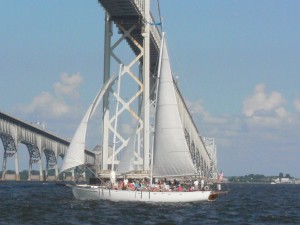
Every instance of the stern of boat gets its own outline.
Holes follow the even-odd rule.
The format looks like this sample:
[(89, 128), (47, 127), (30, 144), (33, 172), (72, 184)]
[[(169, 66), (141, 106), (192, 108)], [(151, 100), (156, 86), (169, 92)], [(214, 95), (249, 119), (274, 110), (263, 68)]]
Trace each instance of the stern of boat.
[(208, 201), (215, 201), (219, 195), (217, 192), (214, 192), (212, 191), (209, 196), (208, 199)]

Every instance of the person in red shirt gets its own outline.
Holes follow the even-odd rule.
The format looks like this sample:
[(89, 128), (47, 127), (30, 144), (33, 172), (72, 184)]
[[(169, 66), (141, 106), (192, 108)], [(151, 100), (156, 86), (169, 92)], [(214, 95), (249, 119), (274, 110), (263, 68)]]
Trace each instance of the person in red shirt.
[(183, 189), (180, 184), (177, 188), (177, 191), (182, 192), (183, 190)]

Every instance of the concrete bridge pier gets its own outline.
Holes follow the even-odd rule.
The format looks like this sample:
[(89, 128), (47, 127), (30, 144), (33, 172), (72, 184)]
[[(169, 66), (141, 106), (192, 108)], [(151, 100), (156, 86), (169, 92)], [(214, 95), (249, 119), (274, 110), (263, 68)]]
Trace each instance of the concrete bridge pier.
[[(28, 181), (43, 181), (44, 179), (43, 180), (43, 175), (42, 160), (40, 159), (36, 160), (30, 159), (29, 162), (29, 168), (28, 177)], [(32, 172), (32, 164), (35, 164), (33, 163), (38, 163), (39, 165), (39, 175), (33, 175)]]
[[(17, 146), (16, 139), (17, 138), (13, 138), (13, 136), (16, 137), (16, 129), (17, 128), (13, 127), (11, 128), (12, 132), (13, 133), (9, 134), (0, 133), (0, 137), (2, 141), (4, 148), (3, 158), (2, 171), (1, 181), (9, 180), (13, 180), (20, 181), (18, 158), (18, 154), (16, 146)], [(9, 158), (10, 157), (14, 157), (15, 159), (15, 174), (7, 174), (7, 158)]]
[(29, 160), (29, 164), (28, 177), (28, 181), (31, 181), (32, 179), (31, 175), (32, 169), (32, 165), (33, 161), (32, 163), (33, 160), (31, 159)]
[(43, 181), (43, 170), (42, 165), (42, 161), (40, 158), (39, 163), (39, 180), (42, 181)]
[(55, 174), (54, 178), (57, 182), (59, 180), (58, 171), (58, 167), (57, 162), (54, 166)]
[(20, 181), (19, 168), (19, 162), (18, 151), (16, 151), (14, 155), (15, 155), (15, 179), (16, 181)]
[(3, 163), (2, 169), (2, 173), (1, 180), (3, 181), (7, 180), (11, 180), (20, 181), (19, 168), (18, 160), (19, 161), (18, 157), (18, 153), (16, 152), (14, 153), (15, 163), (15, 174), (7, 174), (6, 166), (7, 164), (7, 156), (6, 152), (4, 152)]
[[(29, 170), (28, 182), (29, 181), (35, 180), (36, 181), (43, 181), (43, 175), (42, 156), (42, 151), (41, 153), (42, 145), (42, 140), (41, 136), (37, 136), (35, 139), (36, 139), (36, 145), (30, 144), (29, 146), (27, 143), (27, 148), (30, 149)], [(32, 175), (32, 164), (35, 164), (38, 163), (39, 169), (39, 175)]]

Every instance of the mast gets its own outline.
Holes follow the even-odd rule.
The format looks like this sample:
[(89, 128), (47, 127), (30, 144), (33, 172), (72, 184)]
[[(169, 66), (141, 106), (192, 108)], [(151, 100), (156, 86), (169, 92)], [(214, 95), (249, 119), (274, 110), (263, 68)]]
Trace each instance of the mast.
[(143, 77), (144, 89), (143, 93), (144, 115), (144, 120), (143, 127), (144, 125), (143, 136), (143, 150), (144, 148), (143, 169), (145, 171), (149, 171), (149, 165), (150, 137), (150, 106), (149, 102), (150, 90), (150, 26), (149, 22), (151, 17), (150, 14), (150, 0), (145, 0), (144, 3), (144, 15), (145, 21), (143, 37), (144, 37), (143, 44), (144, 51), (143, 58)]

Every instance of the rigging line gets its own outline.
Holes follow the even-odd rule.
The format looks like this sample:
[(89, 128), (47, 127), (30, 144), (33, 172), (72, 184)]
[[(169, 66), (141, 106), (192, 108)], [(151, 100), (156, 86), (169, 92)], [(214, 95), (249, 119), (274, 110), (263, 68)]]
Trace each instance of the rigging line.
[(95, 175), (95, 177), (97, 177), (104, 185), (105, 183), (106, 182), (102, 179), (100, 179), (102, 178), (87, 166), (86, 167), (91, 173)]

